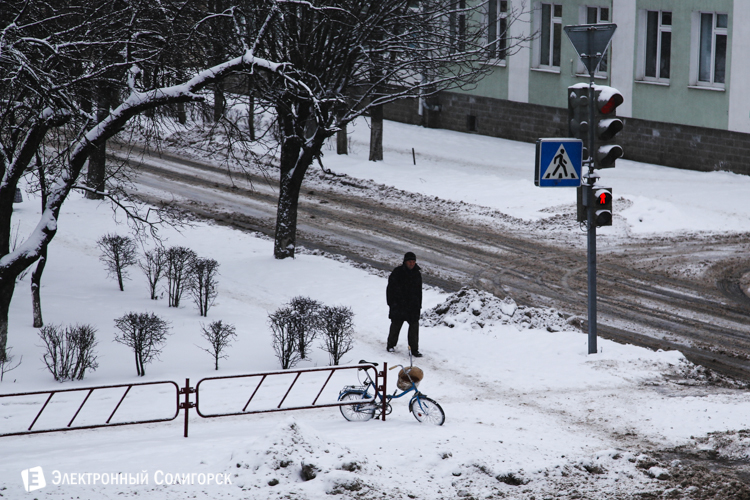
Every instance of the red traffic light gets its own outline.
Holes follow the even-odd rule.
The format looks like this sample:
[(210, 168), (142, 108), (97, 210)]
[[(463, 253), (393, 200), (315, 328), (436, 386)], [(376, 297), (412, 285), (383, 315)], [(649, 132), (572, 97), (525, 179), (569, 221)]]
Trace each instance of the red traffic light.
[(613, 112), (616, 108), (624, 102), (624, 97), (620, 93), (616, 93), (612, 95), (600, 109), (601, 113), (605, 114), (609, 114)]

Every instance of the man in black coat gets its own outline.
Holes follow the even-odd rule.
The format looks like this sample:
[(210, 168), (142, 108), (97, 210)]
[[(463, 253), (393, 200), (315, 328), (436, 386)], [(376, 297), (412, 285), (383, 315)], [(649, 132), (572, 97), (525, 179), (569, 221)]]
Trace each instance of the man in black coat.
[(423, 356), (419, 351), (419, 322), (422, 300), (422, 281), (420, 269), (416, 262), (415, 253), (407, 252), (404, 257), (403, 265), (395, 268), (389, 277), (386, 293), (391, 323), (387, 345), (388, 352), (394, 352), (402, 325), (405, 321), (409, 324), (408, 333), (408, 342), (412, 355), (416, 357)]

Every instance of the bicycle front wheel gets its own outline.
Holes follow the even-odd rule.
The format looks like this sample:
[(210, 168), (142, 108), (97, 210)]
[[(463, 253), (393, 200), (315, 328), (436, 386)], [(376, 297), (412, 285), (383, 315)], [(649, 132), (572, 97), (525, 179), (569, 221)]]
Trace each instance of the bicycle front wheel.
[(418, 421), (422, 423), (430, 423), (436, 425), (443, 425), (445, 418), (444, 412), (440, 405), (432, 399), (423, 396), (413, 399), (410, 405), (410, 410)]
[[(358, 404), (348, 404), (339, 407), (342, 415), (349, 421), (366, 421), (372, 419), (374, 416), (376, 408), (373, 403), (362, 403)], [(364, 399), (366, 397), (364, 393), (350, 392), (342, 396), (339, 400), (342, 401), (352, 401)]]

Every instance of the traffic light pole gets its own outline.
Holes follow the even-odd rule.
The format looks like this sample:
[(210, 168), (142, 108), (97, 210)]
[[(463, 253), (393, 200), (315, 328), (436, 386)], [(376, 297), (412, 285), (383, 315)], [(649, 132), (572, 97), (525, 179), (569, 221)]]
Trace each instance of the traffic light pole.
[[(597, 353), (597, 302), (596, 279), (596, 234), (597, 218), (594, 186), (599, 176), (594, 171), (595, 167), (601, 168), (612, 166), (616, 157), (622, 156), (621, 150), (611, 158), (608, 152), (604, 158), (596, 156), (598, 151), (596, 146), (597, 128), (596, 113), (598, 109), (594, 87), (594, 74), (606, 53), (607, 48), (618, 25), (611, 23), (564, 26), (564, 30), (589, 73), (590, 79), (588, 97), (589, 114), (588, 129), (588, 173), (582, 176), (586, 181), (586, 185), (582, 187), (582, 201), (586, 208), (588, 239), (587, 257), (588, 279), (588, 354)], [(619, 101), (604, 113), (609, 115), (616, 106), (622, 103), (621, 95)], [(612, 135), (617, 133), (619, 129), (613, 131)], [(612, 98), (607, 103), (608, 108)]]
[(596, 151), (595, 111), (596, 105), (595, 101), (594, 80), (595, 67), (588, 65), (593, 67), (589, 69), (590, 80), (589, 87), (589, 125), (588, 129), (589, 139), (589, 159), (588, 163), (589, 171), (585, 177), (588, 183), (585, 189), (585, 194), (587, 203), (587, 270), (588, 292), (588, 354), (595, 354), (597, 350), (597, 301), (596, 278), (596, 218), (593, 187), (598, 177), (594, 172), (594, 155)]

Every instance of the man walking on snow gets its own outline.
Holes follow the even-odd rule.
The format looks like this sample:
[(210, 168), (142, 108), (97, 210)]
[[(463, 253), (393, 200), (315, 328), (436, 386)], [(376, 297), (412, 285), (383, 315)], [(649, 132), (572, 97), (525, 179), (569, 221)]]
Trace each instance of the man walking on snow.
[(386, 293), (391, 322), (387, 345), (387, 352), (394, 352), (402, 326), (405, 320), (408, 324), (408, 342), (412, 355), (416, 357), (422, 356), (418, 349), (419, 339), (419, 322), (422, 300), (422, 281), (420, 269), (416, 262), (416, 255), (412, 252), (407, 252), (404, 256), (403, 264), (395, 268), (389, 277)]

